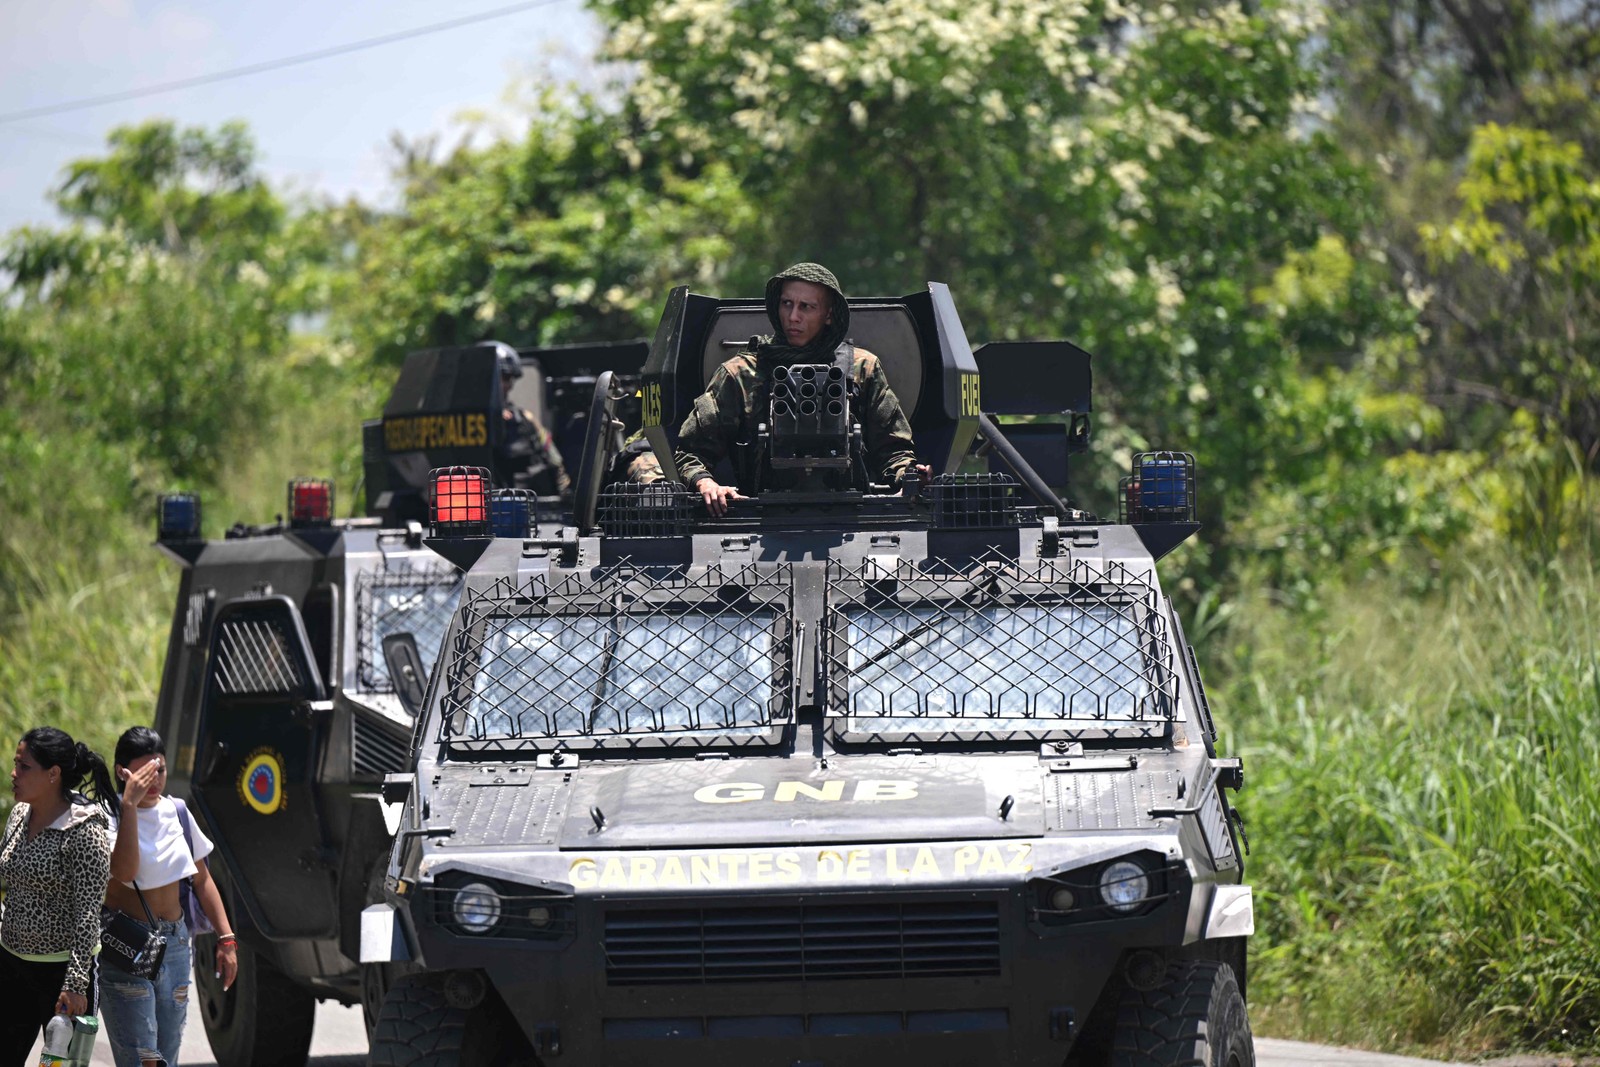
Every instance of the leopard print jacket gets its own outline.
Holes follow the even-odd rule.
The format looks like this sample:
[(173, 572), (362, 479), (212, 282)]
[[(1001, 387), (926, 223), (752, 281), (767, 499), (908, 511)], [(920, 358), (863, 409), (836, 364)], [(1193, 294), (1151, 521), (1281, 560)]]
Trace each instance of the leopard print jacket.
[(100, 910), (110, 874), (110, 841), (106, 812), (77, 795), (68, 812), (29, 841), (25, 830), (30, 806), (19, 802), (13, 809), (0, 842), (0, 880), (7, 892), (0, 913), (0, 944), (18, 954), (36, 956), (70, 952), (64, 989), (87, 996), (91, 959), (98, 946)]

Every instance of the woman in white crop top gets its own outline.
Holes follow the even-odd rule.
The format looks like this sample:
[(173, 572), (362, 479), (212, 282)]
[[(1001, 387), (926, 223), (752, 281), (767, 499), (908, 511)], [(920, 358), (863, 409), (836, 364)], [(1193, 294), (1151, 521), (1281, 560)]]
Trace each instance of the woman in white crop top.
[(166, 756), (163, 741), (153, 729), (135, 726), (122, 734), (114, 753), (115, 772), (123, 784), (111, 855), (106, 905), (147, 924), (146, 906), (157, 930), (167, 937), (167, 950), (158, 974), (147, 980), (103, 964), (98, 971), (102, 1020), (117, 1067), (176, 1067), (190, 992), (191, 924), (199, 919), (191, 910), (186, 922), (183, 888), (188, 881), (188, 894), (218, 934), (217, 967), (226, 989), (237, 973), (237, 943), (205, 859), (214, 847), (177, 799), (165, 796)]

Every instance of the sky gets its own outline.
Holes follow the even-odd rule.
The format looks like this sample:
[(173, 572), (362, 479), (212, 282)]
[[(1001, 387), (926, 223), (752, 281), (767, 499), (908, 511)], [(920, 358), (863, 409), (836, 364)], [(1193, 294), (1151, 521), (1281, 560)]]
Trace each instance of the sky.
[[(382, 46), (260, 74), (42, 117), (0, 122), (0, 231), (61, 221), (46, 195), (71, 159), (103, 154), (107, 133), (115, 127), (161, 117), (210, 129), (235, 118), (246, 122), (255, 136), (262, 171), (279, 191), (358, 197), (377, 206), (392, 203), (390, 134), (413, 140), (436, 133), (442, 146), (453, 146), (469, 127), (462, 117), (476, 112), (510, 135), (518, 130), (512, 86), (540, 80), (586, 78), (599, 36), (596, 22), (578, 0), (545, 0), (543, 6)], [(511, 6), (512, 0), (464, 0), (452, 4), (415, 0), (346, 0), (342, 2), (203, 0), (0, 0), (0, 116), (284, 58)]]

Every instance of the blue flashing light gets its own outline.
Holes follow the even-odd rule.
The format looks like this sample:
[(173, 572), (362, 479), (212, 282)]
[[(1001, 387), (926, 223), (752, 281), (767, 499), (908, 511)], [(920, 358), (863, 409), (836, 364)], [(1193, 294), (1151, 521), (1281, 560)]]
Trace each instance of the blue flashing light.
[(1185, 463), (1178, 459), (1147, 459), (1139, 466), (1140, 506), (1149, 509), (1185, 508), (1188, 500), (1188, 472)]
[(497, 489), (490, 494), (490, 523), (493, 536), (520, 539), (529, 537), (536, 515), (536, 499), (531, 491), (518, 489)]
[(198, 493), (178, 492), (158, 496), (158, 541), (171, 542), (197, 540), (201, 535), (201, 507)]
[(1138, 523), (1159, 522), (1193, 522), (1195, 515), (1196, 474), (1193, 454), (1179, 452), (1159, 451), (1138, 454), (1134, 457), (1131, 477), (1123, 481), (1122, 509), (1125, 521)]

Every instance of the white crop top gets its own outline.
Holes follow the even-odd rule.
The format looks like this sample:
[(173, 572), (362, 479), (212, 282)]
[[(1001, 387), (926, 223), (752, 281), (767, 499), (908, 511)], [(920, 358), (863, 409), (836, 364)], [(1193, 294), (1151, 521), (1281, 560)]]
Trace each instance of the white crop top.
[[(195, 853), (191, 856), (174, 801), (169, 796), (162, 796), (153, 808), (139, 808), (136, 818), (139, 833), (140, 859), (136, 880), (139, 889), (148, 889), (176, 882), (197, 872), (194, 860), (205, 858), (213, 849), (213, 844), (203, 833), (191, 813), (190, 821)], [(111, 836), (114, 843), (119, 824), (113, 820)]]

